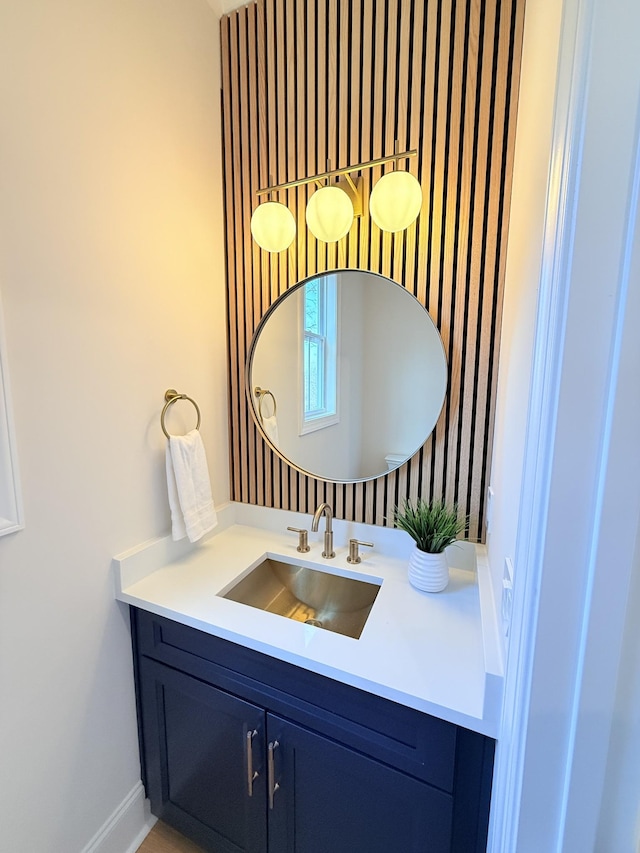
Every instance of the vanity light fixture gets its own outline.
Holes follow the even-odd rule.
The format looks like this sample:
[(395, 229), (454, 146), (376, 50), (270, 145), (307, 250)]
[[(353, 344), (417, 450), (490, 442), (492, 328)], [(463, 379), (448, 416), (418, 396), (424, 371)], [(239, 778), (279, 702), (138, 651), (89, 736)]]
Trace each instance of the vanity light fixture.
[(317, 239), (328, 243), (337, 241), (348, 233), (352, 225), (354, 217), (354, 212), (351, 200), (338, 186), (322, 186), (311, 196), (306, 209), (306, 222), (309, 229)]
[[(409, 227), (416, 220), (422, 205), (422, 190), (419, 182), (409, 171), (396, 171), (397, 161), (394, 161), (392, 171), (384, 175), (373, 188), (370, 197), (369, 207), (371, 218), (381, 230), (392, 233), (402, 231)], [(395, 148), (398, 152), (398, 142), (396, 139)]]
[(371, 217), (381, 230), (389, 232), (398, 232), (406, 229), (416, 220), (422, 205), (422, 190), (419, 182), (410, 172), (402, 171), (392, 171), (383, 176), (375, 185), (370, 196), (370, 211)]
[[(353, 179), (351, 173), (416, 156), (418, 151), (414, 149), (361, 163), (308, 177), (259, 189), (257, 195), (269, 194), (315, 182), (320, 188), (310, 197), (306, 210), (306, 224), (316, 238), (324, 242), (337, 242), (349, 232), (355, 216), (362, 215), (361, 187), (363, 178)], [(384, 231), (399, 231), (407, 227), (417, 218), (422, 202), (421, 187), (416, 178), (408, 172), (394, 171), (382, 177), (371, 193), (370, 212), (374, 221)], [(278, 252), (288, 248), (295, 236), (295, 221), (292, 213), (283, 204), (270, 201), (259, 205), (254, 211), (251, 222), (251, 233), (260, 246), (270, 252)], [(323, 185), (323, 181), (330, 181), (336, 177), (336, 183)]]
[(322, 186), (311, 196), (306, 209), (306, 221), (309, 229), (317, 239), (326, 242), (336, 242), (348, 233), (352, 225), (355, 216), (360, 216), (362, 211), (361, 192), (361, 177), (355, 184), (350, 175), (346, 174), (345, 178), (341, 178), (333, 185)]
[(251, 232), (254, 239), (262, 249), (271, 252), (279, 252), (287, 249), (295, 237), (296, 231), (296, 224), (292, 212), (283, 204), (273, 201), (267, 201), (256, 208), (251, 219)]

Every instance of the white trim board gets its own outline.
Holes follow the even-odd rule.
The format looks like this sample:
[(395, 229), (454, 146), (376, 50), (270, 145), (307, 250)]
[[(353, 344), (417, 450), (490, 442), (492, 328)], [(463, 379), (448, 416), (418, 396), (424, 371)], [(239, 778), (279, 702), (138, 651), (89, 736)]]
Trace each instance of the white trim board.
[[(638, 509), (637, 484), (623, 481), (625, 461), (632, 480), (638, 460), (637, 442), (619, 438), (625, 418), (637, 413), (625, 398), (625, 384), (617, 385), (620, 368), (624, 372), (620, 346), (635, 203), (632, 192), (640, 73), (630, 42), (640, 23), (640, 11), (631, 0), (565, 0), (544, 243), (517, 544), (511, 643), (506, 670), (503, 720), (496, 761), (490, 847), (492, 853), (593, 850), (601, 797), (625, 607), (625, 594), (632, 563)], [(614, 562), (603, 557), (620, 541), (603, 504), (605, 495), (623, 499), (620, 525), (630, 531)], [(620, 586), (611, 597), (595, 593), (610, 590), (612, 582)]]
[[(634, 178), (630, 189), (625, 236), (621, 260), (613, 332), (606, 412), (589, 560), (584, 612), (571, 728), (570, 755), (565, 778), (563, 823), (563, 850), (585, 850), (594, 848), (604, 786), (611, 726), (614, 718), (618, 664), (622, 652), (627, 602), (634, 562), (634, 553), (640, 515), (640, 454), (637, 449), (640, 432), (640, 398), (638, 394), (638, 377), (640, 373), (640, 342), (637, 331), (640, 320), (640, 217), (638, 211), (640, 192), (640, 110), (635, 117)], [(635, 89), (635, 101), (640, 104), (640, 77), (629, 81)], [(637, 847), (638, 837), (625, 839), (623, 843)], [(586, 777), (592, 780), (586, 793), (583, 781)], [(636, 286), (631, 283), (633, 269)]]
[[(553, 451), (553, 436), (559, 386), (559, 379), (572, 230), (571, 198), (575, 196), (576, 153), (579, 146), (582, 93), (578, 94), (577, 89), (584, 86), (584, 42), (584, 14), (580, 17), (580, 0), (567, 0), (564, 5), (557, 78), (541, 268), (518, 529), (510, 638), (506, 659), (502, 724), (496, 751), (488, 849), (492, 853), (513, 853), (517, 848), (522, 788), (525, 765), (530, 692), (535, 650), (543, 543)], [(527, 32), (527, 18), (525, 14), (525, 39)]]
[(108, 818), (103, 825), (80, 853), (135, 853), (158, 819), (150, 814), (142, 783), (139, 781)]

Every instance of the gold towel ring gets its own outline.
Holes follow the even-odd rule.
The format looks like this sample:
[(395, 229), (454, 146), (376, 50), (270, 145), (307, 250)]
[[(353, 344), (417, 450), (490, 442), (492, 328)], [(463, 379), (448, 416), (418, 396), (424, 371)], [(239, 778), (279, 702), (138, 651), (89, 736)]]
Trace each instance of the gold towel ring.
[(167, 438), (168, 439), (171, 437), (165, 426), (165, 416), (168, 409), (172, 404), (178, 400), (186, 400), (192, 403), (196, 410), (197, 416), (197, 420), (196, 429), (199, 429), (201, 421), (201, 415), (200, 410), (196, 402), (185, 394), (180, 394), (173, 389), (169, 389), (165, 393), (164, 397), (166, 402), (161, 413), (161, 424), (162, 430)]
[(271, 397), (273, 405), (273, 412), (272, 417), (276, 417), (277, 407), (275, 396), (270, 390), (260, 388), (259, 386), (256, 386), (254, 390), (254, 394), (258, 399), (258, 415), (262, 424), (264, 417), (262, 410), (262, 405), (265, 397), (267, 396)]

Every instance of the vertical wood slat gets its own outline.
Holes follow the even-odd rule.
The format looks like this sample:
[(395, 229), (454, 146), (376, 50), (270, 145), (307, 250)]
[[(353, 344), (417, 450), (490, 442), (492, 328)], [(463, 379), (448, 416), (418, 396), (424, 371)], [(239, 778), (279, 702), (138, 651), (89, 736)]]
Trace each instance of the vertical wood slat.
[[(423, 244), (418, 243), (421, 225), (425, 218), (427, 188), (424, 178), (427, 170), (423, 163), (423, 131), (424, 123), (421, 107), (422, 99), (413, 94), (417, 91), (424, 92), (424, 77), (423, 47), (425, 36), (426, 14), (425, 3), (413, 3), (413, 23), (411, 35), (412, 52), (409, 68), (411, 74), (412, 90), (407, 95), (410, 105), (410, 119), (408, 131), (408, 149), (418, 149), (418, 157), (409, 161), (408, 168), (418, 178), (422, 177), (423, 203), (418, 220), (409, 228), (406, 240), (405, 285), (424, 304), (426, 288), (421, 287), (418, 271), (425, 261), (426, 251), (419, 251)], [(409, 487), (403, 496), (415, 500), (419, 495), (422, 468), (425, 452), (424, 448), (406, 464)], [(380, 509), (377, 518), (377, 523), (385, 523)], [(432, 441), (430, 438), (427, 445), (431, 446)]]
[[(338, 98), (338, 71), (337, 62), (338, 40), (338, 23), (337, 0), (327, 0), (326, 36), (325, 47), (327, 76), (326, 97), (326, 105), (323, 113), (326, 117), (327, 124), (326, 131), (326, 151), (327, 165), (331, 164), (331, 168), (335, 168), (337, 164), (338, 151), (337, 144), (337, 130), (339, 123)], [(326, 244), (326, 269), (335, 269), (337, 265), (337, 257), (338, 243)], [(344, 245), (344, 241), (340, 242)]]
[[(237, 67), (237, 89), (239, 96), (239, 104), (246, 104), (250, 109), (238, 109), (235, 117), (241, 167), (237, 171), (238, 184), (241, 188), (241, 197), (236, 201), (239, 227), (243, 235), (242, 245), (236, 248), (236, 256), (240, 265), (244, 292), (245, 320), (238, 338), (238, 347), (241, 364), (245, 362), (253, 328), (254, 307), (253, 292), (253, 283), (249, 273), (253, 267), (253, 241), (246, 239), (246, 227), (251, 215), (251, 200), (254, 192), (252, 178), (251, 130), (250, 123), (253, 117), (249, 93), (249, 81), (252, 63), (243, 60), (249, 54), (248, 45), (248, 37), (250, 8), (245, 6), (236, 17), (236, 31), (237, 46), (233, 56)], [(246, 491), (249, 503), (256, 503), (256, 482), (255, 469), (257, 434), (254, 426), (246, 410), (240, 430), (245, 429), (249, 460), (254, 464), (247, 465)], [(246, 393), (244, 371), (239, 371), (240, 395), (242, 399)]]
[[(353, 163), (362, 161), (361, 148), (361, 135), (362, 131), (361, 112), (362, 93), (361, 86), (361, 80), (362, 68), (360, 58), (362, 47), (362, 19), (359, 0), (343, 0), (344, 8), (348, 9), (350, 23), (349, 38), (343, 40), (343, 53), (347, 58), (348, 64), (345, 73), (344, 85), (348, 92), (348, 112), (343, 123), (348, 142), (348, 148), (345, 154), (346, 162)], [(348, 257), (344, 266), (352, 268), (358, 266), (358, 256), (362, 217), (356, 219), (348, 239)], [(347, 52), (347, 42), (351, 48)]]
[[(453, 437), (461, 449), (456, 458), (452, 482), (454, 494), (472, 515), (469, 529), (471, 537), (475, 535), (477, 520), (473, 511), (467, 509), (470, 480), (469, 450), (477, 402), (477, 398), (471, 390), (478, 367), (476, 363), (476, 326), (474, 319), (478, 315), (483, 285), (482, 270), (479, 262), (484, 231), (483, 201), (487, 170), (487, 160), (483, 151), (484, 101), (482, 95), (488, 91), (486, 60), (487, 53), (491, 53), (491, 45), (487, 43), (486, 34), (491, 32), (484, 19), (491, 16), (490, 9), (486, 14), (484, 4), (474, 3), (469, 29), (470, 34), (477, 33), (478, 47), (471, 63), (471, 50), (469, 60), (470, 75), (466, 85), (473, 90), (473, 99), (466, 102), (473, 119), (469, 142), (471, 163), (468, 181), (469, 189), (463, 196), (468, 205), (463, 214), (463, 220), (468, 221), (469, 227), (460, 231), (461, 244), (459, 254), (460, 261), (465, 261), (465, 266), (457, 273), (474, 284), (465, 295), (465, 309), (462, 327), (459, 333), (461, 345), (461, 358), (460, 397), (458, 407), (458, 429)], [(470, 40), (473, 46), (473, 35)]]
[[(316, 163), (318, 172), (326, 171), (329, 154), (327, 144), (327, 127), (328, 123), (327, 106), (327, 91), (329, 84), (326, 55), (328, 34), (327, 9), (328, 0), (317, 0), (317, 16), (315, 36), (315, 76), (316, 98), (316, 125), (315, 129), (316, 143)], [(316, 240), (316, 266), (315, 271), (323, 271), (327, 269), (327, 244)]]
[[(408, 137), (408, 123), (410, 112), (409, 83), (409, 65), (411, 53), (411, 47), (412, 29), (410, 24), (411, 8), (411, 0), (399, 0), (398, 15), (398, 44), (401, 49), (392, 51), (391, 60), (398, 66), (397, 77), (397, 86), (394, 99), (395, 103), (394, 143), (397, 139), (399, 150), (410, 150), (412, 146)], [(411, 234), (415, 235), (415, 225), (407, 231), (394, 235), (393, 258), (393, 268), (390, 272), (390, 277), (397, 281), (406, 281), (406, 275), (404, 265), (406, 254), (406, 246)], [(411, 162), (407, 161), (399, 165), (403, 168), (411, 167)]]
[[(304, 4), (300, 4), (294, 8), (295, 20), (295, 40), (292, 39), (291, 48), (293, 60), (292, 78), (295, 82), (295, 100), (290, 100), (289, 110), (294, 112), (297, 118), (293, 142), (296, 147), (289, 153), (295, 165), (294, 173), (298, 175), (307, 173), (307, 116), (306, 85), (307, 71), (306, 64), (305, 15), (306, 9)], [(295, 212), (298, 234), (304, 233), (305, 194), (303, 187), (292, 193), (295, 199)], [(308, 512), (307, 478), (297, 476), (297, 498), (295, 506), (299, 511)], [(297, 261), (298, 279), (306, 278), (307, 274), (307, 262), (304, 242), (298, 238), (293, 244), (297, 249)]]
[[(242, 209), (243, 205), (242, 184), (243, 165), (242, 161), (241, 120), (240, 64), (241, 47), (239, 41), (239, 18), (243, 13), (239, 12), (230, 19), (230, 68), (231, 90), (234, 95), (231, 114), (234, 164), (233, 173), (233, 213), (235, 233), (240, 242), (235, 246), (231, 262), (235, 267), (235, 273), (238, 320), (236, 324), (236, 344), (238, 355), (237, 374), (239, 415), (237, 423), (240, 440), (243, 446), (247, 448), (248, 438), (247, 429), (249, 421), (246, 408), (243, 404), (244, 386), (243, 366), (246, 358), (246, 325), (244, 321), (246, 310), (243, 253), (244, 238)], [(240, 484), (241, 492), (247, 501), (249, 495), (249, 474), (246, 463), (240, 465)]]
[[(523, 0), (494, 2), (433, 0), (260, 0), (223, 17), (221, 24), (228, 317), (232, 499), (310, 511), (324, 498), (333, 501), (337, 517), (386, 524), (395, 503), (410, 495), (455, 497), (472, 517), (468, 537), (481, 539), (492, 430), (523, 13)], [(329, 484), (294, 472), (265, 446), (249, 417), (244, 386), (244, 360), (253, 329), (270, 304), (295, 281), (320, 270), (344, 267), (379, 270), (409, 288), (432, 314), (445, 343), (451, 373), (447, 404), (433, 433), (419, 453), (393, 473), (364, 484)], [(314, 186), (288, 191), (282, 199), (295, 214), (299, 232), (291, 248), (277, 257), (262, 251), (251, 241), (249, 223), (257, 186), (324, 171), (328, 157), (336, 167), (392, 152), (396, 137), (402, 147), (418, 147), (419, 156), (405, 165), (422, 183), (424, 203), (419, 220), (402, 235), (382, 235), (365, 211), (371, 187), (384, 168), (363, 173), (365, 213), (342, 242), (329, 248), (308, 235), (303, 213)]]
[[(385, 143), (384, 133), (385, 123), (384, 107), (385, 77), (385, 69), (386, 19), (384, 2), (376, 2), (374, 6), (375, 10), (375, 32), (371, 84), (367, 91), (373, 92), (373, 98), (371, 124), (371, 155), (373, 159), (383, 156)], [(376, 272), (382, 272), (382, 235), (380, 230), (371, 220), (370, 225), (370, 243), (369, 247), (370, 269)], [(377, 167), (369, 171), (370, 186), (382, 176), (382, 167)]]
[[(460, 180), (460, 220), (462, 224), (458, 232), (457, 274), (461, 280), (477, 282), (480, 271), (476, 262), (478, 254), (474, 247), (474, 235), (477, 231), (477, 212), (478, 174), (486, 173), (486, 164), (479, 164), (478, 152), (479, 116), (483, 80), (482, 59), (485, 52), (483, 42), (485, 31), (483, 5), (479, 0), (473, 0), (468, 29), (467, 45), (468, 49), (464, 138), (463, 169)], [(466, 506), (469, 463), (469, 453), (464, 451), (469, 447), (474, 398), (469, 392), (469, 383), (473, 384), (474, 364), (474, 330), (473, 319), (478, 313), (479, 285), (464, 291), (465, 306), (460, 335), (461, 364), (462, 368), (457, 430), (454, 439), (458, 450), (453, 468), (451, 472), (454, 497)]]
[[(316, 174), (321, 171), (318, 164), (317, 155), (317, 135), (316, 131), (317, 119), (315, 44), (317, 25), (315, 10), (315, 0), (306, 0), (306, 15), (307, 25), (306, 42), (307, 110), (306, 136), (307, 148), (307, 174)], [(307, 274), (311, 276), (317, 269), (317, 255), (318, 243), (306, 228), (304, 220), (301, 214), (298, 225), (298, 240), (306, 246), (307, 260)], [(301, 190), (304, 194), (304, 203), (308, 202), (311, 193), (315, 189), (314, 185), (307, 185)]]
[[(474, 396), (477, 401), (474, 411), (470, 460), (470, 471), (467, 506), (480, 506), (480, 492), (481, 470), (476, 463), (477, 450), (481, 448), (479, 437), (485, 426), (483, 419), (489, 397), (490, 383), (488, 374), (491, 342), (485, 339), (491, 336), (493, 305), (493, 286), (486, 287), (477, 317), (475, 392)], [(486, 147), (488, 166), (483, 203), (483, 231), (481, 264), (483, 269), (493, 269), (497, 263), (496, 230), (487, 227), (487, 221), (494, 221), (497, 216), (496, 190), (499, 186), (499, 164), (496, 160), (496, 139), (500, 139), (502, 131), (501, 124), (497, 119), (498, 98), (494, 97), (486, 107), (489, 131)], [(486, 61), (488, 70), (487, 79), (494, 90), (498, 74), (498, 64), (500, 45), (503, 40), (500, 33), (501, 11), (505, 4), (501, 3), (487, 18), (487, 43), (491, 49), (487, 50)]]
[[(278, 139), (276, 64), (274, 54), (276, 17), (274, 0), (262, 0), (264, 20), (264, 41), (259, 45), (264, 51), (265, 86), (266, 112), (266, 125), (267, 147), (259, 151), (259, 156), (266, 161), (266, 177), (265, 186), (277, 180), (277, 161)], [(265, 279), (263, 290), (267, 295), (269, 305), (275, 301), (279, 294), (279, 256), (262, 251), (262, 256), (268, 259), (267, 266), (262, 268)], [(281, 507), (281, 460), (268, 450), (269, 463), (267, 473), (271, 486), (271, 498), (267, 506)], [(242, 452), (244, 458), (245, 448)]]
[[(264, 119), (263, 104), (260, 77), (258, 42), (259, 36), (259, 20), (257, 3), (247, 7), (247, 36), (248, 92), (249, 118), (248, 136), (250, 169), (249, 174), (249, 196), (247, 200), (248, 212), (245, 222), (245, 231), (250, 230), (250, 217), (256, 205), (256, 191), (261, 185), (260, 165), (258, 154), (258, 146), (250, 143), (254, 137), (262, 138)], [(248, 239), (251, 246), (251, 256), (246, 269), (251, 281), (251, 301), (253, 309), (251, 331), (255, 329), (263, 313), (263, 302), (260, 281), (260, 273), (261, 265), (260, 250), (255, 241)], [(255, 482), (255, 494), (253, 502), (259, 505), (264, 505), (265, 478), (265, 445), (253, 427), (254, 463), (252, 467), (252, 476)]]
[[(400, 150), (407, 150), (407, 116), (409, 112), (409, 65), (410, 17), (411, 5), (410, 0), (396, 0), (395, 9), (390, 3), (389, 14), (395, 18), (395, 25), (389, 28), (387, 67), (393, 70), (393, 87), (391, 87), (391, 74), (389, 74), (387, 89), (387, 110), (389, 114), (393, 113), (393, 120), (388, 123), (386, 135), (387, 144), (394, 149), (397, 141)], [(403, 262), (406, 231), (391, 235), (390, 256), (387, 263), (388, 275), (395, 280), (405, 282), (406, 276)], [(399, 494), (407, 495), (410, 464), (406, 462), (396, 472)], [(376, 519), (377, 502), (373, 493), (366, 519), (372, 523)], [(405, 167), (410, 164), (406, 163), (400, 165)], [(411, 231), (415, 232), (413, 225)]]
[(446, 273), (447, 287), (443, 295), (443, 305), (442, 312), (449, 329), (449, 359), (451, 363), (451, 373), (455, 380), (451, 383), (457, 390), (457, 398), (449, 394), (445, 403), (447, 415), (447, 430), (443, 447), (441, 488), (447, 501), (457, 500), (455, 471), (457, 466), (458, 448), (457, 436), (461, 414), (461, 395), (462, 367), (461, 349), (458, 343), (461, 339), (467, 296), (465, 287), (458, 277), (457, 259), (464, 246), (464, 239), (459, 246), (459, 238), (465, 234), (465, 224), (460, 217), (460, 197), (464, 182), (462, 179), (464, 130), (469, 52), (468, 47), (469, 5), (465, 3), (455, 5), (455, 25), (452, 30), (450, 76), (450, 125), (448, 133), (448, 170), (446, 202), (446, 220), (443, 232), (443, 257)]
[(455, 311), (451, 324), (454, 328), (454, 339), (457, 343), (458, 362), (460, 371), (459, 398), (457, 405), (449, 400), (451, 410), (445, 492), (448, 499), (457, 501), (460, 476), (461, 433), (465, 414), (464, 399), (466, 336), (469, 313), (475, 312), (472, 302), (477, 293), (477, 288), (467, 289), (467, 263), (470, 246), (470, 231), (471, 187), (475, 166), (473, 159), (475, 131), (475, 113), (478, 52), (479, 9), (477, 0), (468, 0), (465, 10), (463, 54), (462, 58), (460, 103), (461, 111), (457, 147), (457, 181), (454, 220), (454, 235), (455, 245), (452, 262), (452, 272), (455, 291), (455, 302), (451, 309)]
[(442, 495), (444, 491), (445, 450), (450, 423), (451, 408), (459, 398), (459, 372), (457, 357), (447, 312), (442, 309), (451, 304), (451, 282), (444, 255), (444, 238), (446, 231), (450, 187), (449, 183), (450, 157), (451, 96), (450, 83), (452, 38), (455, 32), (455, 17), (453, 0), (442, 0), (436, 37), (438, 46), (437, 69), (436, 122), (434, 131), (435, 153), (434, 210), (431, 232), (431, 263), (428, 273), (431, 284), (430, 291), (429, 308), (440, 331), (448, 361), (449, 373), (448, 393), (442, 415), (436, 427), (430, 467), (431, 488), (435, 494)]
[[(504, 191), (502, 197), (502, 210), (499, 218), (500, 238), (499, 264), (495, 272), (496, 289), (494, 296), (496, 307), (496, 320), (495, 341), (500, 340), (503, 296), (507, 246), (507, 237), (511, 199), (510, 178), (513, 172), (517, 107), (519, 88), (519, 70), (517, 59), (523, 38), (524, 16), (524, 5), (515, 0), (510, 3), (511, 35), (507, 65), (508, 72), (511, 77), (509, 92), (507, 129), (504, 136), (503, 157), (503, 173)], [(492, 458), (492, 444), (495, 416), (495, 405), (492, 405), (486, 414), (486, 427), (484, 437), (484, 446), (485, 464), (482, 472), (483, 480), (480, 496), (480, 516), (484, 516), (484, 507)], [(498, 374), (497, 366), (492, 366), (491, 401), (495, 400), (497, 390)], [(491, 358), (497, 364), (498, 350), (494, 347)]]
[[(360, 101), (359, 105), (360, 125), (360, 153), (361, 161), (366, 161), (373, 158), (371, 139), (372, 139), (372, 80), (373, 76), (372, 65), (373, 59), (372, 50), (374, 38), (372, 30), (373, 12), (373, 0), (363, 0), (362, 5), (363, 10), (362, 23), (362, 74), (360, 84)], [(359, 241), (357, 266), (362, 269), (370, 269), (371, 218), (365, 214), (359, 222)], [(362, 182), (363, 202), (369, 198), (372, 178), (372, 170), (368, 170), (362, 174)], [(357, 11), (357, 4), (354, 13)]]
[[(234, 440), (237, 430), (237, 422), (239, 407), (238, 396), (239, 388), (236, 380), (238, 352), (236, 342), (236, 285), (233, 265), (229, 261), (235, 249), (234, 232), (228, 226), (226, 235), (225, 246), (227, 277), (228, 309), (227, 325), (228, 333), (229, 409), (230, 460), (231, 494), (240, 495), (240, 476), (236, 444)], [(233, 168), (231, 128), (231, 108), (232, 96), (230, 84), (230, 17), (222, 17), (220, 35), (221, 41), (222, 120), (224, 174), (224, 200), (225, 218), (228, 223), (233, 221), (233, 191), (232, 176)]]
[[(286, 69), (285, 10), (283, 6), (286, 0), (274, 0), (272, 7), (272, 13), (275, 17), (274, 40), (272, 55), (272, 63), (275, 69), (274, 86), (269, 98), (275, 102), (276, 123), (275, 128), (276, 145), (274, 155), (271, 159), (276, 182), (283, 182), (288, 179), (287, 170), (287, 98), (288, 82), (286, 76)], [(278, 265), (277, 296), (281, 295), (288, 287), (288, 267), (290, 248), (287, 252), (281, 252), (276, 256)], [(282, 200), (286, 205), (289, 201), (287, 192)], [(283, 488), (283, 496), (286, 496)]]
[[(479, 515), (483, 509), (487, 483), (489, 459), (487, 436), (493, 425), (494, 400), (497, 386), (497, 349), (489, 344), (493, 340), (499, 341), (501, 322), (502, 295), (504, 274), (502, 263), (506, 249), (506, 239), (503, 235), (507, 222), (510, 193), (506, 191), (505, 185), (508, 181), (506, 175), (507, 148), (514, 121), (508, 122), (510, 93), (508, 88), (495, 85), (495, 94), (492, 119), (493, 131), (492, 166), (491, 171), (493, 190), (489, 195), (489, 217), (499, 224), (490, 235), (491, 251), (491, 267), (494, 277), (491, 298), (487, 294), (482, 321), (482, 329), (490, 330), (490, 335), (482, 335), (487, 367), (484, 395), (488, 403), (478, 415), (472, 461), (474, 477), (471, 493), (471, 504), (479, 506)], [(510, 75), (516, 19), (512, 3), (505, 0), (499, 6), (499, 17), (496, 21), (495, 34), (495, 49), (494, 82)], [(482, 466), (478, 462), (479, 458), (483, 460)]]
[[(307, 81), (308, 71), (306, 59), (306, 4), (300, 4), (296, 9), (296, 35), (295, 39), (296, 53), (296, 68), (295, 72), (296, 88), (296, 99), (295, 106), (297, 141), (295, 153), (296, 162), (295, 175), (308, 174), (307, 157), (308, 135), (308, 114), (310, 107), (307, 101)], [(296, 203), (295, 212), (297, 226), (298, 238), (295, 242), (298, 254), (298, 275), (301, 280), (308, 276), (306, 243), (299, 236), (304, 233), (304, 219), (306, 203), (306, 196), (304, 187), (300, 187), (295, 194)]]
[[(381, 136), (382, 151), (387, 152), (395, 150), (396, 130), (396, 117), (399, 85), (396, 74), (397, 60), (397, 35), (400, 0), (389, 0), (387, 7), (387, 17), (385, 29), (384, 55), (378, 59), (378, 63), (382, 68), (383, 78), (385, 82), (384, 91), (384, 99), (382, 104), (383, 116), (383, 124)], [(382, 274), (388, 277), (392, 276), (392, 244), (399, 238), (395, 234), (380, 232), (381, 238), (381, 261), (379, 269)]]
[[(229, 153), (225, 171), (225, 178), (228, 191), (227, 219), (230, 236), (227, 254), (227, 262), (229, 285), (233, 290), (236, 312), (230, 323), (230, 347), (233, 354), (231, 379), (233, 391), (231, 396), (232, 406), (232, 434), (240, 437), (241, 443), (245, 446), (246, 434), (242, 435), (243, 411), (241, 371), (242, 365), (242, 348), (239, 338), (238, 319), (243, 315), (241, 277), (237, 268), (236, 240), (242, 240), (241, 223), (238, 219), (237, 206), (241, 201), (238, 175), (239, 169), (236, 151), (238, 136), (237, 111), (238, 96), (237, 63), (237, 16), (230, 16), (227, 22), (226, 33), (226, 72), (224, 76), (226, 100), (228, 104), (226, 111), (225, 148)], [(234, 486), (236, 493), (244, 496), (246, 492), (246, 470), (240, 459), (234, 453), (235, 469)]]
[[(267, 94), (266, 35), (265, 5), (263, 0), (256, 3), (256, 52), (258, 110), (256, 114), (258, 125), (255, 137), (258, 141), (258, 152), (269, 151), (269, 120)], [(257, 248), (259, 260), (254, 263), (252, 274), (254, 289), (254, 300), (260, 304), (262, 314), (270, 304), (270, 295), (269, 278), (270, 262), (269, 255)], [(258, 503), (265, 506), (273, 506), (273, 467), (274, 461), (273, 454), (260, 438), (259, 444), (262, 452), (262, 466), (258, 476), (263, 479)], [(259, 188), (269, 184), (268, 159), (264, 156), (258, 156), (258, 178)], [(252, 199), (252, 211), (257, 205), (257, 197)]]
[[(353, 51), (351, 55), (351, 74), (349, 82), (351, 95), (350, 107), (351, 115), (345, 117), (345, 122), (349, 119), (351, 140), (350, 153), (354, 163), (371, 159), (371, 107), (372, 47), (373, 41), (371, 23), (373, 12), (373, 0), (352, 0), (351, 9), (353, 44)], [(370, 216), (363, 215), (354, 225), (350, 237), (350, 266), (364, 269), (368, 269), (368, 253)], [(343, 517), (352, 520), (364, 519), (363, 500), (363, 490), (356, 485), (350, 484), (344, 488)], [(369, 197), (370, 173), (363, 172), (361, 178), (363, 205)]]
[(464, 445), (467, 449), (461, 469), (467, 475), (460, 478), (467, 486), (460, 494), (465, 502), (465, 513), (471, 516), (470, 533), (474, 536), (478, 523), (475, 507), (479, 505), (473, 462), (475, 447), (478, 413), (486, 403), (485, 393), (487, 364), (484, 358), (482, 319), (491, 286), (486, 274), (485, 265), (488, 259), (488, 233), (490, 225), (487, 219), (489, 195), (491, 188), (492, 91), (494, 67), (496, 4), (487, 4), (482, 6), (482, 55), (479, 61), (476, 118), (478, 125), (475, 169), (476, 173), (472, 234), (472, 279), (478, 282), (477, 292), (470, 294), (470, 321), (466, 334), (468, 358), (465, 372), (469, 370), (469, 381), (465, 391), (467, 415), (464, 419), (467, 437)]

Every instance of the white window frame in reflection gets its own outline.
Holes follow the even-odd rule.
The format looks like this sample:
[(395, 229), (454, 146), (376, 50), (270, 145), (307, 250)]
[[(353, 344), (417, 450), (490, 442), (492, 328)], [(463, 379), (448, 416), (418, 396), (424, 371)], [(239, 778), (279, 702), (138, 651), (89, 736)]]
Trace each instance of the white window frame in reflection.
[[(317, 278), (301, 289), (299, 330), (300, 400), (300, 421), (299, 436), (339, 423), (338, 398), (338, 374), (339, 352), (337, 275)], [(307, 295), (312, 289), (310, 284), (317, 289), (317, 314), (314, 324), (307, 323)], [(311, 400), (311, 386), (316, 388)], [(315, 360), (309, 357), (315, 352)]]

